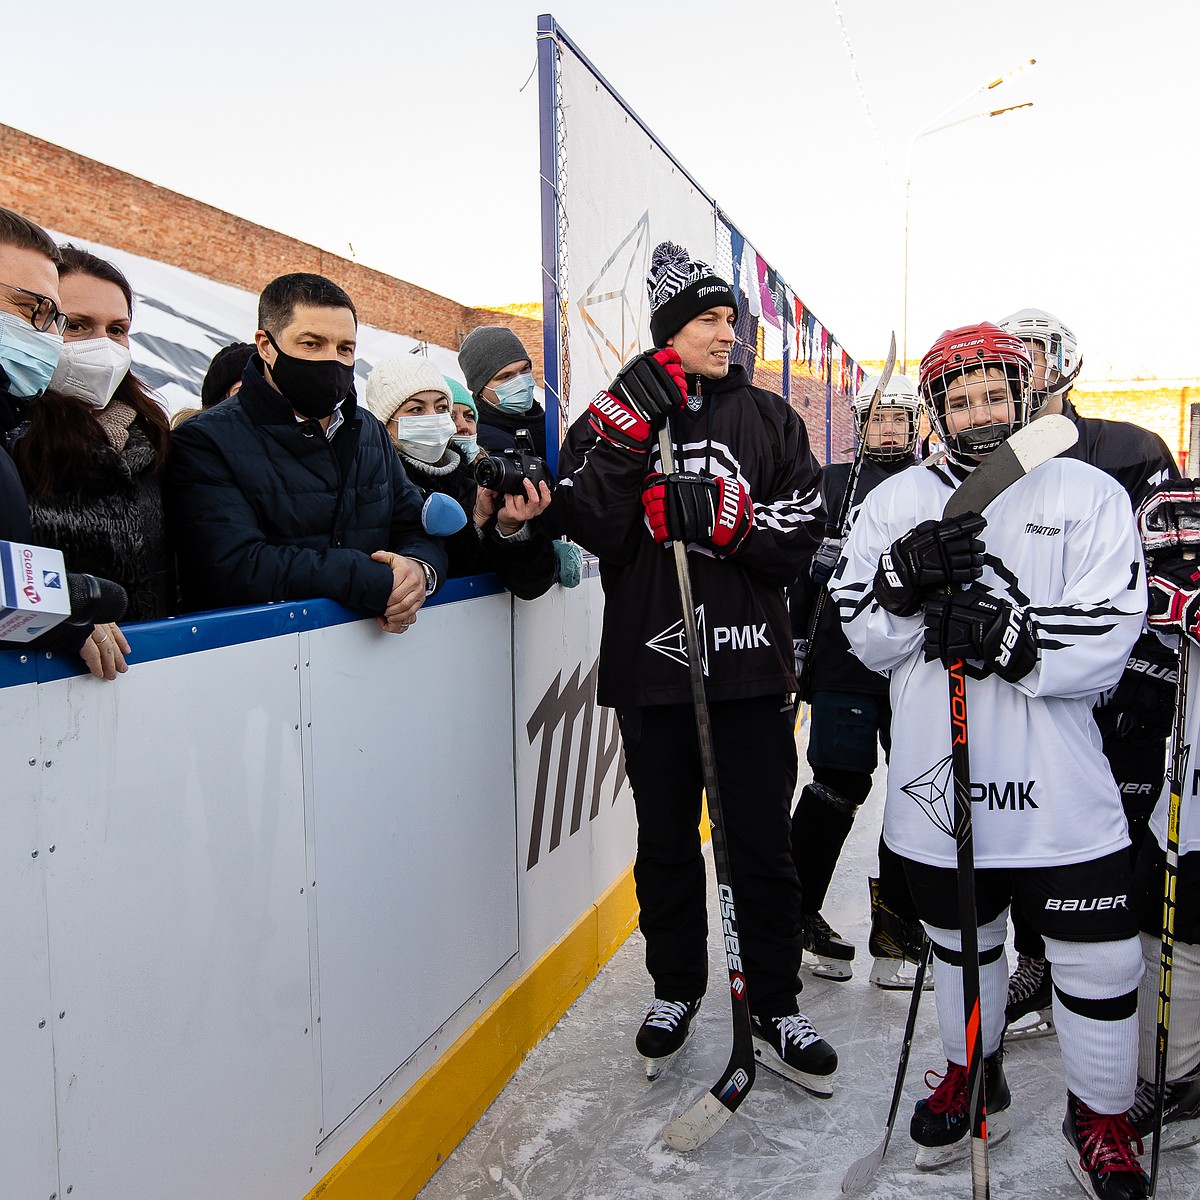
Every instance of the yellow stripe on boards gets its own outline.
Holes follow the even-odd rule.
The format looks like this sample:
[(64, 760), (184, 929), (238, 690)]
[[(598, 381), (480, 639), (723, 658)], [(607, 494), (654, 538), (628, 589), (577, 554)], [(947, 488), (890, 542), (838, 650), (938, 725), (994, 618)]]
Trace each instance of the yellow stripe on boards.
[(553, 947), (483, 1013), (459, 1039), (306, 1196), (308, 1200), (412, 1200), (500, 1092), (530, 1050), (540, 1042), (636, 926), (638, 909), (630, 866)]

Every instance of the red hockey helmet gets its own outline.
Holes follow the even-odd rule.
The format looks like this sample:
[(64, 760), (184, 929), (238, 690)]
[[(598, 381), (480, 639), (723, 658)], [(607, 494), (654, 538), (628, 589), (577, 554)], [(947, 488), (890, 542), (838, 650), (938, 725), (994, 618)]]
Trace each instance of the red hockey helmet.
[(975, 465), (1029, 420), (1032, 359), (1025, 342), (988, 321), (943, 332), (920, 361), (919, 386), (933, 424), (951, 460), (968, 466)]

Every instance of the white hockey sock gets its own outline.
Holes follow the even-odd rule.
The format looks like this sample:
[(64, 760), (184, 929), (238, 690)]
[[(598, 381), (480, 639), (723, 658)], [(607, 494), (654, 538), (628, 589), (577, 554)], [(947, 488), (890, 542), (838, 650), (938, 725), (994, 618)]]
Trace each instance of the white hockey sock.
[[(944, 1052), (949, 1061), (966, 1065), (966, 1049), (960, 931), (925, 925), (926, 931), (933, 944), (933, 965), (935, 980), (935, 997)], [(1006, 937), (1008, 909), (992, 922), (979, 928), (981, 1022), (984, 1054), (989, 1055), (999, 1047), (1005, 1024), (1004, 1018), (1008, 981), (1008, 968), (1003, 949)]]
[(1135, 1090), (1138, 1047), (1137, 989), (1142, 970), (1141, 948), (1136, 938), (1099, 942), (1068, 942), (1046, 936), (1046, 956), (1051, 963), (1054, 992), (1053, 1006), (1068, 1089), (1087, 1105), (1100, 1114), (1125, 1113), (1132, 1104)]
[[(1167, 1065), (1166, 1080), (1173, 1081), (1189, 1073), (1200, 1061), (1200, 945), (1176, 941), (1173, 945)], [(1145, 969), (1139, 988), (1139, 1076), (1153, 1081), (1158, 1012), (1160, 937), (1141, 933), (1140, 940)]]

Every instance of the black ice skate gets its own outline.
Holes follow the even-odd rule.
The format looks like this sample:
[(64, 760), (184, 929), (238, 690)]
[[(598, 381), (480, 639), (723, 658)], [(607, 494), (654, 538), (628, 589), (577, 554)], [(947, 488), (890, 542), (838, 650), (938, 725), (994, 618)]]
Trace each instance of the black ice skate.
[(1126, 1114), (1104, 1115), (1096, 1113), (1072, 1094), (1068, 1093), (1067, 1112), (1061, 1129), (1069, 1147), (1067, 1163), (1088, 1194), (1100, 1200), (1139, 1200), (1149, 1196), (1149, 1178), (1142, 1170), (1136, 1156), (1144, 1151), (1142, 1140)]
[(852, 978), (851, 963), (855, 954), (855, 947), (832, 928), (820, 913), (801, 915), (801, 931), (803, 950), (817, 959), (815, 964), (806, 964), (814, 976), (841, 982)]
[(700, 999), (680, 1001), (665, 1000), (655, 998), (634, 1040), (637, 1050), (643, 1056), (647, 1078), (653, 1081), (682, 1048), (691, 1035), (693, 1022), (701, 1003)]
[[(1187, 1075), (1166, 1084), (1163, 1108), (1163, 1128), (1160, 1150), (1165, 1151), (1188, 1147), (1200, 1141), (1200, 1064)], [(1128, 1115), (1141, 1138), (1148, 1139), (1153, 1135), (1155, 1098), (1153, 1082), (1139, 1079), (1133, 1107)]]
[[(924, 935), (923, 929), (919, 922), (909, 922), (899, 916), (880, 899), (880, 879), (868, 878), (872, 919), (868, 947), (874, 959), (869, 982), (885, 990), (912, 990), (915, 982), (916, 966), (920, 959)], [(926, 972), (923, 989), (931, 991), (935, 983), (932, 970)]]
[[(934, 1071), (926, 1072), (926, 1084), (934, 1090), (930, 1096), (917, 1102), (910, 1123), (910, 1137), (918, 1145), (915, 1164), (921, 1170), (933, 1170), (968, 1156), (970, 1152), (971, 1132), (967, 1071), (965, 1066), (947, 1062), (947, 1072), (940, 1076)], [(992, 1147), (1005, 1139), (1010, 1131), (1008, 1111), (1012, 1099), (1003, 1071), (1003, 1053), (1002, 1048), (984, 1059), (984, 1081), (988, 1146)], [(929, 1079), (941, 1080), (935, 1085)]]
[(1052, 1005), (1053, 990), (1050, 964), (1044, 959), (1018, 954), (1018, 966), (1009, 979), (1006, 1009), (1006, 1040), (1012, 1042), (1045, 1037), (1055, 1033)]
[(796, 1015), (768, 1018), (755, 1016), (751, 1018), (755, 1059), (763, 1067), (798, 1084), (814, 1096), (827, 1098), (833, 1094), (832, 1083), (838, 1061), (836, 1051), (822, 1039), (805, 1015)]

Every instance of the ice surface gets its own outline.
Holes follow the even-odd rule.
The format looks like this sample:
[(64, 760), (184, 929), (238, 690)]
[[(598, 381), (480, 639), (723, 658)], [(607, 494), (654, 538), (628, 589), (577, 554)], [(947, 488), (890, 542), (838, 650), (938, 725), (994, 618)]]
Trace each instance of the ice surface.
[[(718, 1078), (729, 1056), (730, 1020), (723, 966), (711, 937), (710, 989), (691, 1042), (656, 1082), (648, 1082), (632, 1041), (653, 993), (643, 966), (644, 943), (635, 932), (527, 1061), (421, 1193), (421, 1200), (796, 1200), (839, 1196), (842, 1175), (850, 1163), (876, 1146), (882, 1138), (910, 993), (880, 991), (869, 983), (867, 875), (874, 873), (882, 806), (882, 769), (874, 791), (858, 817), (835, 876), (823, 914), (858, 947), (854, 979), (841, 983), (806, 977), (800, 1007), (840, 1054), (834, 1097), (822, 1101), (764, 1070), (732, 1120), (705, 1146), (689, 1155), (669, 1150), (659, 1137), (664, 1124), (685, 1110)], [(1066, 1099), (1056, 1036), (1008, 1047), (1005, 1071), (1013, 1093), (1012, 1134), (991, 1156), (992, 1197), (1077, 1200), (1085, 1194), (1069, 1172), (1060, 1127)], [(927, 1068), (944, 1069), (932, 993), (923, 1000), (896, 1130), (871, 1195), (877, 1198), (970, 1196), (969, 1166), (965, 1160), (937, 1172), (916, 1172), (906, 1122), (916, 1099), (927, 1093), (921, 1078)], [(1159, 1195), (1166, 1200), (1200, 1200), (1200, 1146), (1163, 1155)], [(809, 779), (801, 731), (801, 786)], [(710, 867), (710, 929), (718, 926), (713, 898)]]

